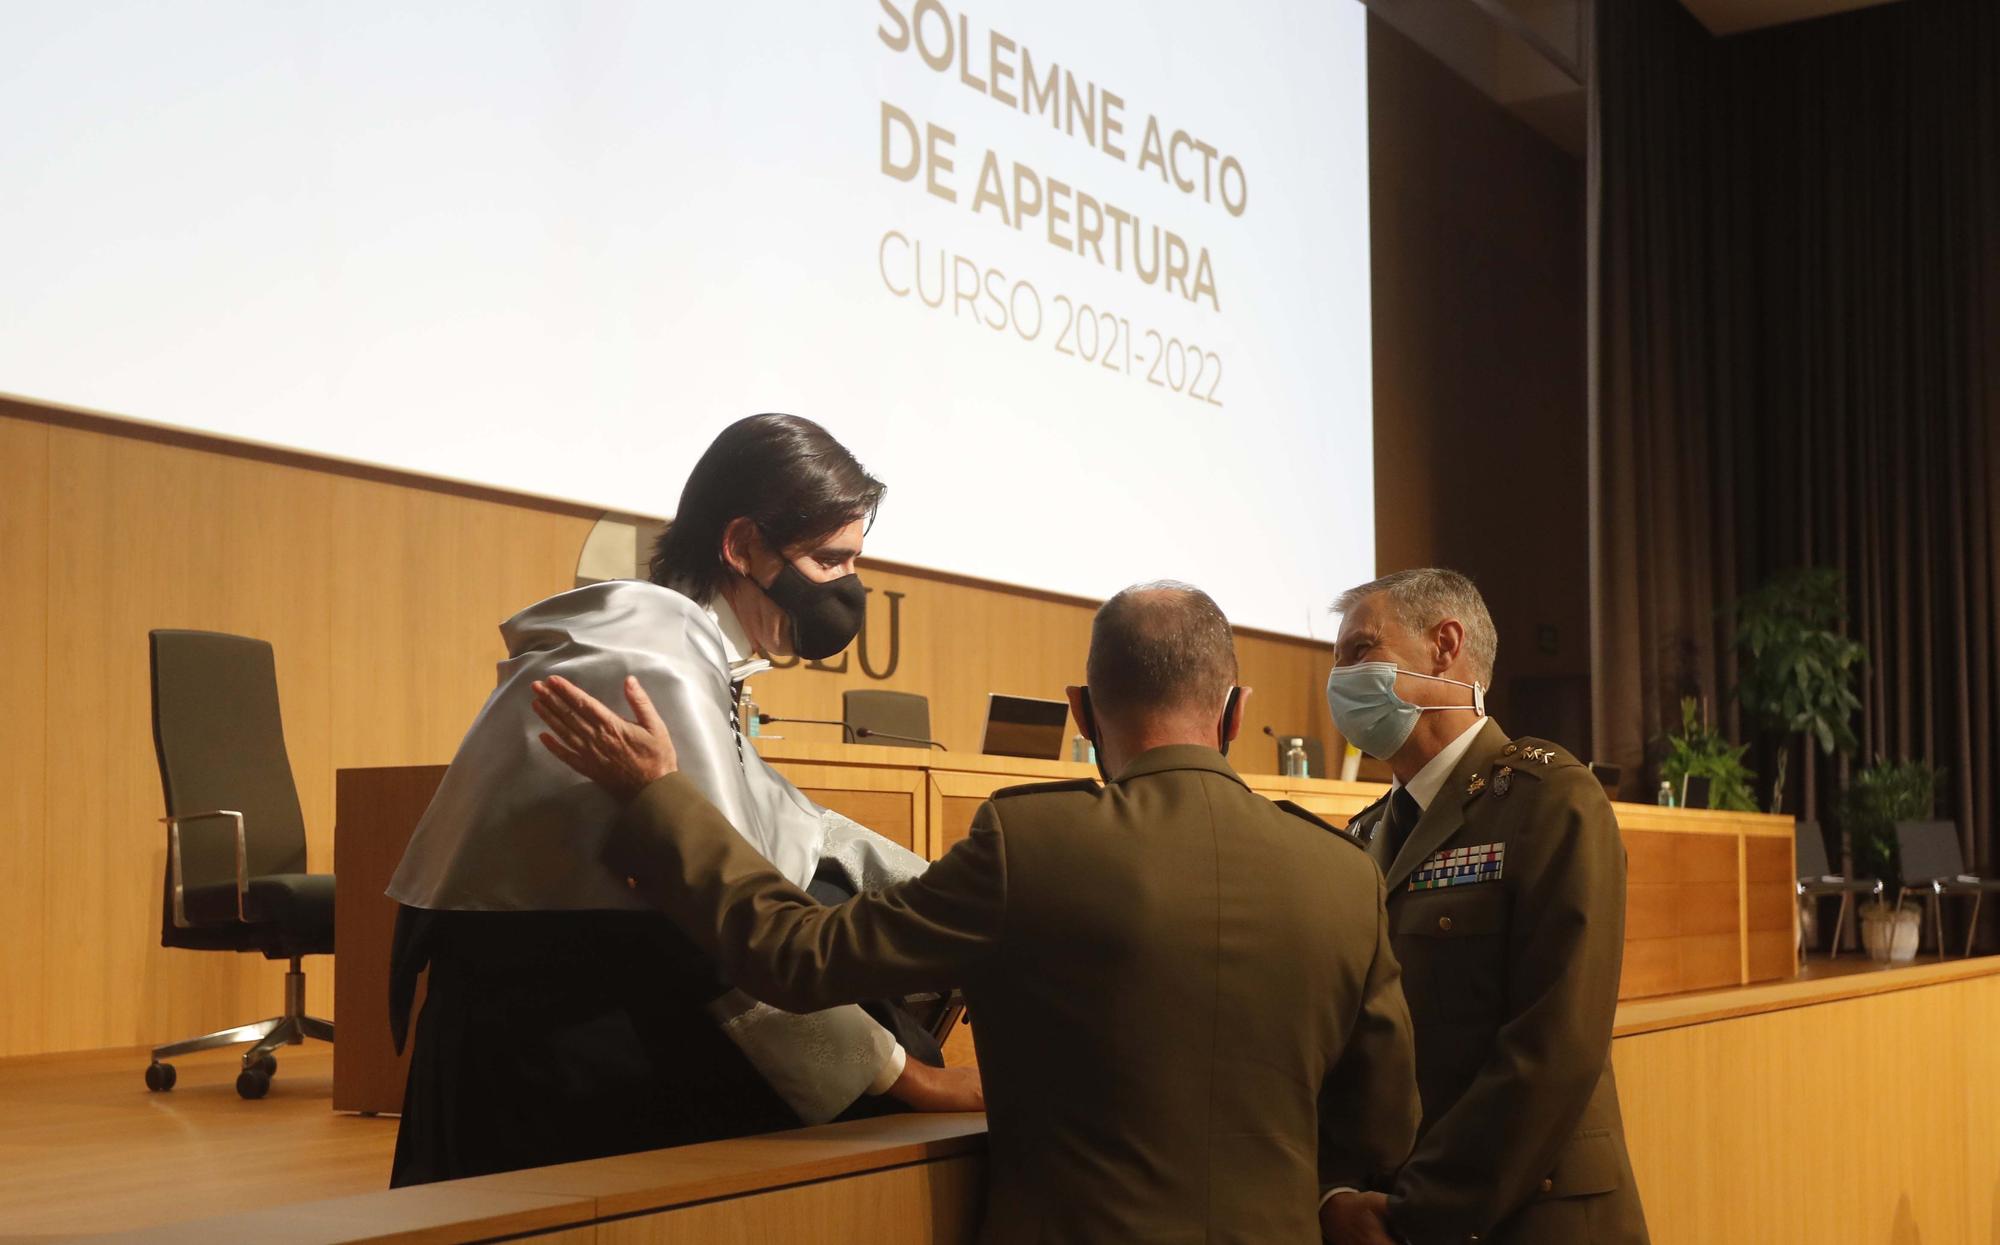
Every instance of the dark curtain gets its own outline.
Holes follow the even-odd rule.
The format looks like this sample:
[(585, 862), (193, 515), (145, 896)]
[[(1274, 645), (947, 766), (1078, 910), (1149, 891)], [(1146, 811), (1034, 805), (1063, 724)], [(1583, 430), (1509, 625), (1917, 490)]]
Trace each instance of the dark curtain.
[[(1971, 867), (2000, 872), (1994, 803), (2000, 764), (2000, 280), (2000, 5), (1990, 0), (1913, 0), (1729, 39), (1713, 39), (1673, 0), (1599, 0), (1592, 124), (1593, 385), (1592, 462), (1594, 730), (1597, 754), (1636, 768), (1652, 762), (1681, 695), (1704, 696), (1736, 738), (1749, 737), (1727, 697), (1734, 683), (1728, 609), (1738, 595), (1795, 566), (1835, 567), (1846, 574), (1853, 633), (1869, 650), (1858, 760), (1919, 758), (1948, 768), (1939, 814), (1957, 820)], [(1822, 763), (1800, 777), (1796, 747), (1786, 811), (1814, 814), (1843, 778)], [(1765, 793), (1773, 753), (1758, 753)]]

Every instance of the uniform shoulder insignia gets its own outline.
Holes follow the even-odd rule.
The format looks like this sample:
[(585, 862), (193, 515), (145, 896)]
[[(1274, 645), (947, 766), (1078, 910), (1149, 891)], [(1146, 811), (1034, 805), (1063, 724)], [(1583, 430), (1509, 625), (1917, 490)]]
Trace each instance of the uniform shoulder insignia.
[(1047, 782), (1016, 785), (996, 790), (990, 798), (995, 800), (1033, 794), (1074, 792), (1095, 794), (1101, 790), (1100, 782), (1092, 779), (1071, 779)]
[(1280, 809), (1294, 817), (1302, 820), (1344, 842), (1359, 849), (1363, 846), (1359, 839), (1348, 831), (1335, 826), (1290, 800), (1277, 800), (1272, 802)]
[(1496, 766), (1511, 767), (1516, 773), (1537, 775), (1556, 769), (1581, 766), (1581, 762), (1566, 750), (1551, 742), (1530, 737), (1512, 740), (1504, 746), (1495, 762)]

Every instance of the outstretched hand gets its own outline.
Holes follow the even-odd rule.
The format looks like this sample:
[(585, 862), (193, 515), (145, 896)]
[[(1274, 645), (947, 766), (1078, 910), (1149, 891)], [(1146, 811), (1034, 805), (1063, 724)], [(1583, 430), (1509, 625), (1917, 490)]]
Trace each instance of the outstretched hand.
[(917, 1112), (977, 1112), (986, 1110), (982, 1079), (978, 1066), (935, 1067), (909, 1057), (902, 1075), (887, 1093)]
[(533, 683), (534, 711), (549, 729), (540, 734), (541, 743), (568, 766), (623, 801), (631, 799), (652, 782), (677, 770), (677, 759), (668, 730), (636, 677), (626, 677), (623, 692), (637, 720), (628, 722), (584, 690), (558, 675)]

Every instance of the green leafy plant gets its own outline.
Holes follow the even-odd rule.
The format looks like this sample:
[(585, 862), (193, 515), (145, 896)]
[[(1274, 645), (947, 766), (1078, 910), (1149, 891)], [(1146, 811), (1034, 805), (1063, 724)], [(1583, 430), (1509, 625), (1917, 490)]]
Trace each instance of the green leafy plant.
[(1858, 746), (1851, 722), (1861, 703), (1855, 687), (1866, 660), (1866, 648), (1843, 632), (1846, 616), (1844, 580), (1838, 570), (1806, 568), (1783, 575), (1740, 599), (1736, 606), (1735, 644), (1740, 656), (1741, 681), (1735, 694), (1760, 727), (1788, 737), (1780, 746), (1771, 809), (1781, 808), (1791, 736), (1804, 735), (1826, 755), (1851, 752)]
[(1743, 762), (1748, 746), (1733, 746), (1720, 731), (1709, 725), (1696, 699), (1688, 696), (1681, 701), (1682, 726), (1679, 732), (1668, 732), (1664, 738), (1667, 750), (1660, 767), (1661, 776), (1677, 793), (1683, 789), (1683, 780), (1689, 776), (1709, 778), (1711, 808), (1756, 812), (1757, 807), (1752, 788), (1756, 775)]
[(1856, 773), (1836, 801), (1837, 824), (1848, 835), (1857, 876), (1881, 878), (1886, 884), (1885, 893), (1893, 895), (1901, 884), (1900, 864), (1894, 830), (1895, 822), (1928, 819), (1934, 811), (1936, 791), (1945, 771), (1923, 762), (1880, 759)]

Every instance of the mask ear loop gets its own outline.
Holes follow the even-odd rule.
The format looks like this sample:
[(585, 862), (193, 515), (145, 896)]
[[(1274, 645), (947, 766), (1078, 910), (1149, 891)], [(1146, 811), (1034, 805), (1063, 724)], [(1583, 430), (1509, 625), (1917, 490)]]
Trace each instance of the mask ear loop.
[(1079, 704), (1083, 717), (1079, 719), (1078, 726), (1091, 744), (1093, 757), (1102, 781), (1108, 786), (1112, 781), (1112, 776), (1107, 769), (1089, 689), (1087, 685), (1080, 689)]
[[(1470, 687), (1473, 693), (1474, 703), (1470, 708), (1482, 717), (1487, 716), (1485, 704), (1486, 687), (1479, 681), (1469, 683), (1434, 675), (1427, 675), (1414, 671), (1406, 671), (1398, 669), (1398, 673), (1412, 677)], [(1419, 706), (1419, 712), (1440, 712), (1468, 708), (1464, 706), (1427, 706)]]

